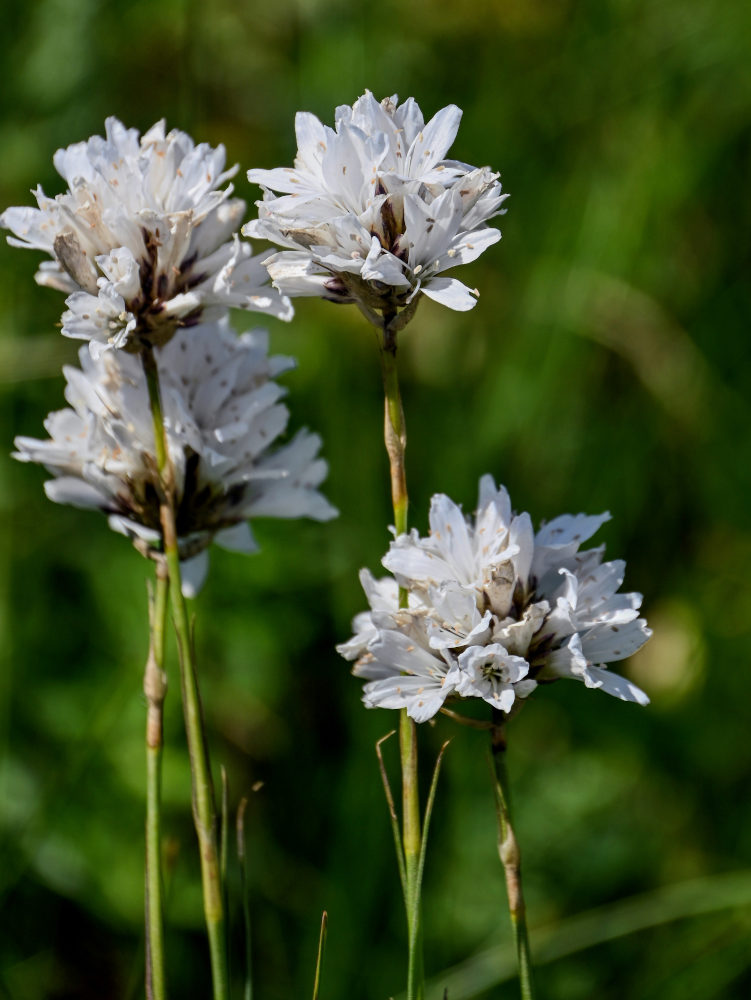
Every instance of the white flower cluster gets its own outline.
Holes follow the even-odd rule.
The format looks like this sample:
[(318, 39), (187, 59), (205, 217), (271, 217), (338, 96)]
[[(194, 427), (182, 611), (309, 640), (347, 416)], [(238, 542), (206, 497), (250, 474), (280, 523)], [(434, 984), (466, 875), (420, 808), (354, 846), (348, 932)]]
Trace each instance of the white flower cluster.
[(187, 594), (196, 592), (206, 574), (210, 541), (245, 552), (256, 548), (246, 518), (258, 515), (330, 519), (337, 512), (317, 490), (328, 468), (318, 456), (320, 438), (304, 431), (274, 450), (274, 444), (285, 431), (289, 415), (275, 377), (294, 365), (293, 359), (268, 356), (268, 337), (262, 330), (235, 337), (226, 318), (231, 305), (291, 318), (291, 302), (270, 286), (267, 271), (236, 234), (246, 203), (231, 197), (232, 185), (221, 188), (237, 169), (224, 170), (225, 149), (196, 144), (182, 131), (166, 133), (162, 121), (142, 136), (109, 117), (105, 133), (57, 152), (53, 162), (70, 189), (52, 200), (37, 190), (38, 208), (9, 208), (0, 217), (0, 223), (12, 231), (11, 244), (44, 250), (54, 259), (41, 265), (36, 281), (68, 293), (62, 333), (88, 342), (79, 353), (80, 368), (65, 367), (67, 409), (49, 415), (45, 425), (51, 439), (16, 438), (16, 459), (41, 463), (55, 476), (45, 486), (51, 500), (106, 511), (111, 527), (129, 536), (146, 555), (163, 551), (160, 506), (164, 485), (158, 465), (152, 409), (145, 371), (147, 353), (157, 369), (179, 549)]
[(322, 124), (313, 114), (301, 112), (295, 117), (298, 149), (294, 167), (249, 171), (248, 178), (264, 187), (264, 199), (258, 203), (259, 219), (244, 226), (244, 234), (265, 238), (288, 249), (267, 259), (268, 270), (278, 288), (290, 296), (317, 295), (337, 301), (357, 301), (368, 309), (389, 314), (410, 304), (421, 293), (457, 311), (473, 308), (478, 294), (456, 279), (440, 276), (448, 269), (473, 260), (500, 238), (500, 231), (487, 227), (487, 220), (501, 213), (504, 199), (496, 172), (445, 158), (458, 130), (461, 112), (455, 105), (444, 108), (426, 125), (419, 107), (412, 97), (399, 106), (396, 95), (379, 102), (368, 91), (352, 105), (336, 108), (334, 130)]
[(90, 341), (92, 352), (112, 347), (137, 350), (140, 341), (157, 346), (167, 341), (178, 327), (217, 317), (205, 312), (208, 307), (238, 307), (291, 319), (292, 311), (289, 301), (268, 285), (268, 274), (247, 243), (238, 240), (237, 231), (245, 209), (244, 201), (231, 198), (232, 185), (219, 189), (238, 169), (224, 170), (225, 150), (195, 143), (186, 133), (175, 130), (165, 135), (164, 121), (158, 123), (142, 136), (112, 117), (106, 120), (106, 134), (56, 151), (53, 164), (68, 185), (68, 191), (49, 199), (39, 187), (35, 193), (39, 208), (11, 207), (0, 216), (0, 225), (11, 231), (10, 244), (41, 250), (54, 258), (41, 264), (36, 281), (69, 293), (63, 324), (64, 335)]
[[(326, 463), (318, 457), (319, 436), (302, 431), (274, 451), (272, 445), (286, 429), (289, 413), (280, 400), (285, 392), (273, 379), (295, 365), (293, 359), (269, 355), (266, 331), (254, 331), (237, 338), (225, 321), (178, 332), (160, 351), (162, 401), (168, 452), (175, 480), (176, 518), (186, 594), (192, 596), (200, 586), (208, 568), (207, 547), (212, 539), (225, 548), (251, 553), (256, 547), (246, 518), (259, 515), (288, 518), (306, 516), (323, 522), (338, 513), (316, 489), (327, 473)], [(43, 464), (54, 476), (44, 487), (53, 501), (106, 511), (111, 527), (131, 537), (141, 549), (159, 551), (161, 537), (158, 484), (153, 425), (145, 379), (139, 358), (122, 351), (108, 351), (93, 357), (85, 346), (80, 351), (81, 368), (65, 367), (67, 409), (50, 414), (45, 423), (50, 440), (17, 437), (15, 458)]]
[[(449, 699), (478, 697), (504, 713), (510, 713), (517, 698), (526, 698), (538, 684), (569, 676), (626, 701), (648, 704), (648, 697), (632, 683), (607, 669), (606, 664), (630, 656), (652, 635), (644, 619), (637, 617), (642, 595), (619, 592), (626, 565), (621, 561), (602, 562), (604, 547), (578, 551), (610, 516), (562, 515), (534, 532), (529, 514), (513, 515), (508, 494), (487, 475), (480, 480), (478, 508), (474, 522), (467, 520), (457, 505), (444, 495), (434, 496), (430, 509), (430, 534), (423, 539), (416, 531), (396, 537), (382, 563), (395, 576), (376, 581), (366, 570), (360, 576), (372, 610), (355, 617), (353, 638), (337, 648), (345, 658), (356, 661), (353, 673), (368, 680), (363, 696), (367, 707), (405, 708), (416, 722), (433, 717)], [(398, 608), (398, 586), (408, 589), (409, 608)]]

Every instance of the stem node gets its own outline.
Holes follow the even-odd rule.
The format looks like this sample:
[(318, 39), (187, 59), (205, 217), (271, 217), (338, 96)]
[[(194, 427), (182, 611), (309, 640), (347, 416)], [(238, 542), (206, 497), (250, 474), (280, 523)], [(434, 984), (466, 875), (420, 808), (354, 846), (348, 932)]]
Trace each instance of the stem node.
[(494, 724), (491, 730), (492, 765), (498, 823), (498, 849), (505, 876), (509, 911), (517, 954), (522, 1000), (534, 1000), (535, 996), (531, 964), (521, 872), (521, 855), (512, 820), (510, 793), (505, 757), (506, 745), (503, 718), (496, 718), (494, 713)]

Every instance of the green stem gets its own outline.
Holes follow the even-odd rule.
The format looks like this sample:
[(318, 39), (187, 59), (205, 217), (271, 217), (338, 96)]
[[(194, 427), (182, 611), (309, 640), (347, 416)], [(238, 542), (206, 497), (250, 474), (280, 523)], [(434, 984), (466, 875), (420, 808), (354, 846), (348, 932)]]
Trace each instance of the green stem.
[(398, 380), (396, 335), (391, 331), (388, 317), (384, 317), (383, 338), (380, 350), (385, 402), (384, 439), (390, 465), (391, 489), (396, 531), (397, 535), (407, 532), (408, 497), (405, 467), (406, 430)]
[[(407, 714), (406, 709), (401, 709), (399, 735), (402, 776), (402, 836), (406, 881), (406, 899), (408, 942), (408, 965), (407, 1000), (421, 1000), (424, 990), (420, 902), (420, 862), (422, 841), (419, 798), (416, 724)], [(406, 432), (403, 408), (399, 389), (397, 365), (397, 339), (395, 328), (396, 314), (384, 314), (380, 354), (385, 398), (384, 439), (389, 461), (394, 522), (397, 535), (407, 532), (408, 497), (405, 466)], [(400, 588), (400, 607), (407, 607), (407, 591)]]
[(534, 988), (521, 874), (521, 855), (514, 829), (511, 810), (510, 791), (505, 759), (506, 745), (502, 719), (502, 713), (493, 712), (496, 724), (491, 732), (491, 737), (496, 805), (499, 831), (498, 848), (505, 875), (509, 910), (517, 955), (522, 1000), (535, 1000)]
[(184, 597), (182, 591), (172, 472), (168, 459), (165, 441), (158, 372), (153, 350), (147, 347), (141, 354), (147, 381), (154, 428), (156, 452), (161, 484), (160, 515), (165, 556), (169, 578), (173, 620), (177, 637), (185, 727), (191, 767), (193, 815), (199, 845), (205, 917), (210, 951), (214, 1000), (229, 1000), (228, 958), (223, 897), (218, 846), (216, 807), (198, 683), (193, 640)]
[(169, 492), (165, 483), (171, 472), (168, 461), (165, 432), (161, 402), (161, 397), (157, 363), (153, 348), (147, 345), (143, 347), (141, 357), (146, 378), (154, 432), (155, 453), (160, 480), (164, 493)]
[(407, 891), (406, 908), (407, 912), (408, 954), (407, 1000), (421, 1000), (424, 988), (424, 974), (422, 948), (420, 893), (420, 876), (422, 848), (418, 780), (416, 723), (406, 714), (406, 709), (401, 709), (399, 734), (402, 771), (402, 833)]
[(150, 622), (150, 646), (144, 677), (144, 691), (147, 701), (146, 747), (147, 773), (146, 844), (145, 878), (146, 882), (145, 908), (146, 924), (146, 993), (148, 1000), (166, 1000), (166, 983), (164, 959), (163, 912), (163, 884), (161, 858), (161, 778), (163, 735), (163, 705), (167, 689), (167, 679), (164, 671), (165, 653), (165, 638), (169, 583), (164, 565), (158, 562), (155, 591), (149, 600)]

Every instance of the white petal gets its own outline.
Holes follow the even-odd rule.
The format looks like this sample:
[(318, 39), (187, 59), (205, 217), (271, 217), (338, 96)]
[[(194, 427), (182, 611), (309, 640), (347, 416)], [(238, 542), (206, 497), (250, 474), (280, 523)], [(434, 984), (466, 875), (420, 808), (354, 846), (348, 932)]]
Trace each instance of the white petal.
[(471, 289), (456, 279), (437, 277), (422, 285), (422, 290), (427, 297), (456, 311), (467, 311), (475, 307), (480, 292)]
[(439, 111), (416, 137), (409, 151), (407, 159), (407, 167), (410, 176), (416, 177), (427, 170), (437, 161), (442, 160), (455, 139), (462, 116), (461, 110), (454, 105), (449, 105)]
[(530, 515), (525, 512), (513, 518), (509, 533), (510, 544), (515, 544), (518, 548), (518, 552), (513, 558), (517, 576), (525, 586), (527, 585), (532, 564), (534, 551), (534, 532)]
[(222, 548), (229, 550), (249, 554), (257, 552), (259, 547), (252, 534), (250, 527), (247, 522), (243, 521), (232, 527), (218, 532), (214, 537), (215, 543)]
[(591, 677), (603, 691), (624, 701), (634, 702), (644, 706), (648, 705), (650, 700), (646, 693), (625, 678), (605, 669), (597, 667), (590, 667), (588, 672)]
[(306, 183), (305, 176), (293, 168), (275, 168), (273, 169), (252, 169), (247, 171), (247, 177), (250, 182), (279, 192), (294, 193), (300, 190), (302, 185)]
[(396, 671), (400, 671), (423, 678), (441, 678), (445, 676), (446, 666), (444, 662), (419, 646), (408, 636), (396, 631), (382, 631), (377, 640), (372, 643), (370, 648), (374, 656), (382, 662), (389, 664)]
[(161, 540), (161, 532), (148, 528), (126, 517), (118, 515), (111, 515), (108, 519), (108, 524), (111, 529), (132, 539), (139, 539), (151, 545), (157, 545)]
[(416, 534), (412, 536), (403, 536), (393, 542), (388, 552), (382, 560), (382, 565), (401, 579), (420, 581), (426, 585), (430, 583), (437, 584), (455, 577), (455, 573), (445, 559), (434, 552), (427, 551), (412, 540), (417, 538)]
[(361, 275), (364, 280), (376, 280), (398, 288), (409, 288), (409, 282), (403, 272), (403, 262), (393, 255), (382, 248), (377, 238), (374, 235), (370, 251), (362, 266)]
[(367, 707), (407, 708), (407, 714), (417, 722), (427, 721), (439, 711), (450, 691), (436, 682), (431, 682), (419, 677), (395, 676), (374, 681), (364, 686), (363, 698)]
[(606, 522), (612, 518), (608, 511), (600, 515), (562, 515), (544, 525), (537, 534), (535, 541), (537, 546), (554, 547), (563, 546), (573, 543), (580, 545), (591, 537)]
[(57, 503), (68, 504), (81, 509), (105, 509), (110, 501), (108, 497), (97, 489), (79, 478), (63, 476), (55, 479), (49, 480), (44, 484), (45, 492), (49, 499)]
[(486, 249), (499, 241), (502, 236), (498, 230), (491, 228), (486, 228), (468, 233), (462, 232), (452, 239), (447, 250), (439, 256), (435, 266), (435, 271), (443, 271), (455, 266), (472, 262), (480, 256)]
[(647, 626), (645, 619), (639, 619), (623, 625), (602, 624), (590, 629), (582, 638), (582, 649), (589, 662), (598, 664), (616, 661), (626, 658), (638, 650), (651, 636), (651, 631)]
[(181, 562), (180, 567), (183, 597), (191, 599), (195, 598), (202, 587), (208, 574), (209, 558), (208, 550), (204, 549), (201, 553), (194, 557)]
[(467, 522), (460, 508), (444, 494), (436, 494), (431, 500), (429, 519), (431, 533), (439, 542), (442, 549), (451, 553), (452, 560), (460, 570), (462, 582), (471, 582), (476, 572), (476, 562)]

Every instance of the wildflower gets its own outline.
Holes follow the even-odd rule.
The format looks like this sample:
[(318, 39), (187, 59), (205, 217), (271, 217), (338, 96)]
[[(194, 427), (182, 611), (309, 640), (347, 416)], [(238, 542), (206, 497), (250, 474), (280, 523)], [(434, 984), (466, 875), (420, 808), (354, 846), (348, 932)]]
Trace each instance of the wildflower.
[[(356, 660), (353, 672), (367, 680), (363, 697), (367, 706), (405, 708), (416, 722), (432, 717), (448, 699), (478, 697), (506, 714), (539, 684), (568, 676), (624, 700), (647, 704), (647, 695), (629, 681), (609, 670), (606, 665), (634, 653), (652, 634), (638, 614), (642, 595), (619, 592), (626, 566), (622, 561), (602, 562), (604, 548), (579, 549), (610, 516), (563, 515), (545, 525), (535, 534), (529, 514), (513, 515), (507, 492), (486, 475), (480, 482), (478, 507), (474, 520), (466, 519), (458, 506), (443, 494), (432, 497), (429, 536), (421, 537), (415, 530), (394, 539), (382, 563), (393, 573), (393, 582), (365, 580), (371, 609), (356, 618), (357, 637), (337, 648), (347, 659)], [(398, 609), (398, 586), (408, 590), (410, 607)]]
[(396, 95), (378, 102), (368, 90), (352, 107), (338, 107), (335, 116), (335, 130), (323, 125), (313, 114), (302, 112), (295, 117), (298, 149), (294, 167), (249, 171), (248, 178), (264, 187), (264, 199), (258, 203), (259, 219), (244, 226), (242, 233), (267, 239), (286, 248), (265, 262), (277, 287), (290, 296), (317, 295), (339, 302), (357, 302), (365, 312), (389, 315), (416, 304), (421, 293), (458, 311), (473, 308), (478, 294), (454, 278), (440, 276), (448, 269), (473, 260), (500, 238), (500, 232), (485, 223), (501, 212), (504, 199), (497, 173), (445, 158), (458, 130), (461, 112), (455, 105), (441, 109), (427, 125), (416, 102), (411, 98), (399, 106)]
[[(257, 548), (246, 519), (257, 516), (327, 520), (338, 513), (317, 489), (327, 473), (326, 462), (317, 456), (321, 439), (302, 429), (288, 443), (272, 445), (285, 431), (290, 413), (280, 400), (285, 391), (274, 379), (294, 366), (294, 359), (268, 355), (267, 333), (259, 329), (237, 338), (224, 321), (178, 332), (171, 341), (156, 352), (160, 373), (167, 450), (175, 482), (176, 520), (186, 593), (192, 596), (202, 584), (208, 565), (207, 547), (213, 541), (225, 548), (252, 553)], [(148, 556), (161, 552), (160, 489), (152, 419), (144, 374), (138, 357), (122, 352), (106, 352), (94, 358), (85, 346), (79, 353), (81, 368), (65, 367), (67, 408), (49, 415), (45, 423), (50, 440), (17, 437), (15, 458), (41, 463), (54, 475), (44, 486), (51, 500), (106, 512), (111, 528), (127, 535)]]
[(36, 275), (37, 282), (68, 293), (62, 331), (67, 336), (91, 341), (93, 350), (115, 347), (137, 350), (141, 339), (157, 346), (166, 342), (177, 328), (218, 317), (205, 312), (208, 307), (238, 307), (272, 314), (288, 320), (292, 314), (290, 302), (266, 284), (269, 276), (249, 246), (239, 240), (236, 233), (246, 206), (242, 200), (231, 198), (232, 185), (220, 188), (238, 169), (224, 170), (225, 150), (195, 143), (186, 133), (174, 130), (166, 134), (163, 120), (142, 136), (112, 117), (106, 120), (106, 134), (56, 151), (53, 164), (68, 185), (68, 191), (49, 199), (39, 186), (35, 192), (38, 208), (10, 207), (0, 217), (0, 225), (11, 231), (10, 244), (44, 251), (53, 259), (42, 263)]

